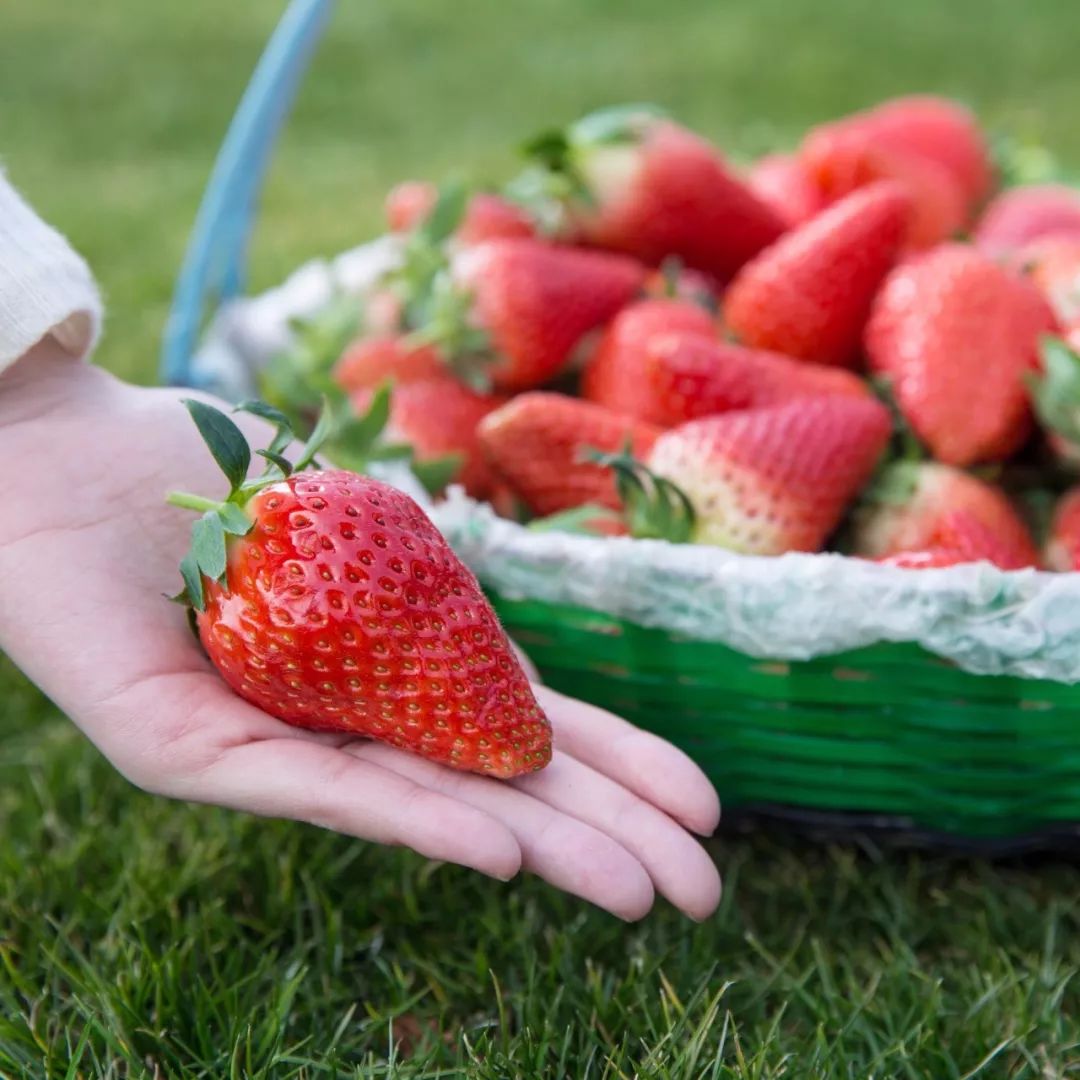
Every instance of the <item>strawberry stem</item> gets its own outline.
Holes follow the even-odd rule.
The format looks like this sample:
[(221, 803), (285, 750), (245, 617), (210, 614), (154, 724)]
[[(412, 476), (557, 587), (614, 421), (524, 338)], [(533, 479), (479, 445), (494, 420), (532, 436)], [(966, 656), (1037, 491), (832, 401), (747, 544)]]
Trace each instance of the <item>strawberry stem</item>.
[(167, 495), (166, 502), (170, 505), (186, 509), (202, 512), (220, 512), (224, 507), (225, 503), (184, 492), (173, 491)]

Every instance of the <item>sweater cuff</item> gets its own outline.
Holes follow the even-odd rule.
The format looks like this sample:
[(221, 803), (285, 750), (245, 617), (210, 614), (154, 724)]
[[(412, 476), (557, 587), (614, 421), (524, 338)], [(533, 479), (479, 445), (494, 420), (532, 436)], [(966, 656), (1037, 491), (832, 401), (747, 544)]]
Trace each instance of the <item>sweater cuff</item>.
[(0, 373), (47, 336), (52, 336), (63, 350), (74, 358), (82, 359), (92, 351), (100, 331), (102, 312), (100, 295), (87, 265), (60, 234), (43, 222), (0, 173)]

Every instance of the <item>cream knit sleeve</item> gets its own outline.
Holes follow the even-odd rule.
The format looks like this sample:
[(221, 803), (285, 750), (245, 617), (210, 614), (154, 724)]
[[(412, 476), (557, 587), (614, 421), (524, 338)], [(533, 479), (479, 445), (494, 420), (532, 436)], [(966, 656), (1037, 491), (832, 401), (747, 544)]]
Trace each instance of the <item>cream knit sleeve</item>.
[(99, 333), (102, 314), (100, 295), (87, 265), (60, 234), (43, 222), (0, 172), (0, 373), (48, 334), (72, 357), (82, 359), (91, 352)]

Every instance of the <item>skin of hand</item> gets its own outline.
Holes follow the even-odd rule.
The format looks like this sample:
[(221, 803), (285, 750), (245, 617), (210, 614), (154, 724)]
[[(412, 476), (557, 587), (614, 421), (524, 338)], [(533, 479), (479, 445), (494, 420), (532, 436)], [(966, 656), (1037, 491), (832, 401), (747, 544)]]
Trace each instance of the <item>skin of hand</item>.
[[(4, 510), (0, 525), (0, 646), (80, 728), (127, 778), (148, 792), (270, 816), (296, 819), (380, 843), (407, 846), (430, 858), (459, 863), (505, 881), (524, 869), (629, 921), (646, 915), (658, 891), (693, 919), (705, 919), (717, 906), (721, 885), (713, 861), (690, 833), (711, 834), (720, 818), (716, 794), (699, 769), (676, 748), (603, 711), (537, 686), (537, 694), (556, 732), (554, 761), (541, 772), (510, 782), (457, 772), (370, 740), (305, 732), (270, 717), (233, 694), (212, 668), (188, 628), (183, 610), (164, 598), (179, 589), (178, 563), (189, 542), (192, 514), (164, 504), (168, 489), (215, 494), (224, 483), (180, 400), (191, 392), (138, 388), (63, 356), (47, 339), (0, 378), (0, 451), (6, 467)], [(266, 438), (263, 422), (246, 416), (238, 421), (253, 440)]]

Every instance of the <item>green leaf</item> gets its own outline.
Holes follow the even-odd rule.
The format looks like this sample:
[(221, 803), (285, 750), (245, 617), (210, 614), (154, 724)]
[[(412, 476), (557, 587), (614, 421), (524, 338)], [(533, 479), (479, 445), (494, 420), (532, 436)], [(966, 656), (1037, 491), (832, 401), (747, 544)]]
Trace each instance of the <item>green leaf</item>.
[(242, 402), (234, 408), (233, 413), (244, 412), (265, 419), (279, 427), (290, 427), (291, 423), (287, 416), (280, 410), (264, 401), (257, 399), (249, 399)]
[(575, 145), (586, 146), (630, 143), (638, 141), (645, 130), (659, 119), (667, 118), (666, 112), (658, 106), (651, 104), (626, 104), (595, 111), (576, 122), (570, 129), (570, 142)]
[(1044, 372), (1040, 374), (1031, 373), (1027, 380), (1035, 410), (1043, 425), (1072, 443), (1080, 444), (1080, 355), (1061, 339), (1047, 335), (1039, 342)]
[(316, 455), (334, 430), (335, 421), (329, 401), (324, 398), (321, 413), (313, 431), (294, 466), (295, 473), (301, 471), (313, 463)]
[(291, 462), (282, 455), (271, 448), (256, 450), (256, 454), (266, 460), (278, 469), (283, 477), (287, 478), (293, 473), (293, 466)]
[(541, 533), (555, 531), (584, 535), (603, 535), (602, 531), (594, 527), (598, 521), (622, 522), (622, 516), (606, 507), (592, 504), (587, 504), (531, 521), (526, 527), (531, 531)]
[(414, 453), (413, 449), (409, 444), (401, 443), (388, 443), (374, 446), (367, 452), (366, 457), (368, 461), (381, 461), (410, 460)]
[(463, 456), (459, 454), (449, 454), (442, 456), (422, 461), (414, 461), (411, 467), (413, 474), (429, 494), (434, 495), (440, 494), (455, 477), (463, 463)]
[(205, 403), (191, 399), (185, 399), (184, 403), (215, 460), (229, 481), (231, 492), (235, 492), (245, 480), (251, 459), (250, 449), (244, 436), (235, 423), (221, 411)]
[(521, 145), (521, 153), (528, 158), (541, 163), (548, 168), (559, 171), (565, 167), (568, 160), (570, 145), (566, 132), (558, 129), (550, 129), (532, 136)]
[(222, 518), (218, 512), (210, 511), (195, 522), (192, 531), (192, 546), (191, 551), (196, 565), (205, 576), (216, 581), (224, 578), (227, 562), (225, 532)]
[(225, 503), (217, 513), (225, 532), (237, 536), (243, 536), (250, 532), (254, 524), (253, 520), (238, 506), (233, 503)]
[(180, 562), (180, 572), (186, 588), (180, 596), (196, 610), (201, 611), (205, 610), (205, 600), (201, 573), (197, 564), (193, 551), (189, 551)]
[(442, 244), (454, 234), (464, 217), (469, 198), (469, 190), (459, 178), (445, 182), (440, 188), (436, 202), (418, 230), (428, 244), (437, 245)]

